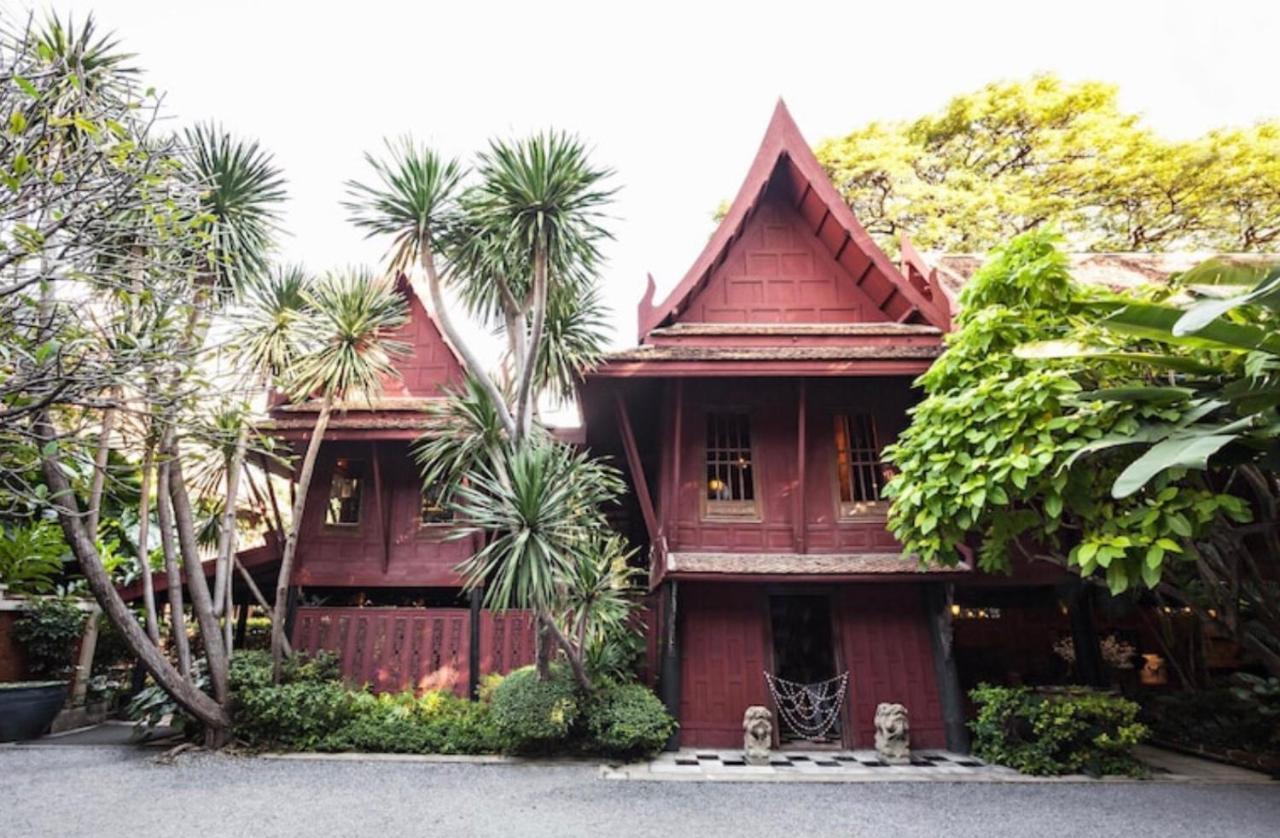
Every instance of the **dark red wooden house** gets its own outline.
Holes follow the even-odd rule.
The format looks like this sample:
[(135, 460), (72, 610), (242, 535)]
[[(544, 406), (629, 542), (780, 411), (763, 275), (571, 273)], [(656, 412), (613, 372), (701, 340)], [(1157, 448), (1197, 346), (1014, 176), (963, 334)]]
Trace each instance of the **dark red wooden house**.
[(650, 630), (657, 632), (663, 697), (679, 719), (681, 745), (728, 746), (740, 743), (746, 706), (771, 703), (764, 672), (806, 683), (849, 672), (847, 703), (840, 728), (844, 745), (870, 746), (876, 703), (903, 702), (911, 713), (913, 743), (928, 747), (963, 747), (953, 665), (939, 631), (946, 599), (940, 585), (964, 572), (925, 572), (901, 557), (900, 547), (885, 529), (883, 449), (905, 425), (914, 398), (911, 383), (941, 351), (952, 305), (943, 289), (918, 267), (902, 271), (877, 247), (836, 192), (781, 102), (731, 209), (689, 271), (665, 300), (656, 303), (652, 279), (638, 310), (639, 347), (611, 354), (582, 387), (587, 444), (596, 452), (612, 452), (628, 466), (636, 501), (636, 540), (647, 542), (659, 614)]
[[(463, 364), (408, 283), (402, 278), (398, 287), (408, 300), (409, 320), (393, 337), (411, 348), (397, 363), (399, 377), (388, 377), (378, 398), (339, 406), (326, 431), (306, 505), (291, 588), (290, 630), (294, 645), (301, 650), (325, 649), (339, 653), (346, 677), (377, 689), (451, 689), (464, 694), (480, 674), (506, 671), (533, 661), (533, 636), (527, 615), (517, 612), (495, 614), (479, 607), (479, 597), (465, 595), (456, 566), (478, 548), (478, 537), (452, 538), (454, 526), (433, 490), (423, 488), (410, 445), (430, 430), (424, 412), (428, 405), (462, 382)], [(274, 407), (266, 427), (301, 454), (315, 426), (315, 402)]]

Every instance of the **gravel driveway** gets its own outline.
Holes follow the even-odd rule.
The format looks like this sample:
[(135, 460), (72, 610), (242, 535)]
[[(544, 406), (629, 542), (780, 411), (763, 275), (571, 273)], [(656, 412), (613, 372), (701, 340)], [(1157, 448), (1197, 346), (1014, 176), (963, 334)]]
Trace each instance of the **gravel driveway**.
[(370, 762), (286, 761), (203, 754), (183, 755), (172, 765), (156, 764), (154, 754), (119, 746), (0, 747), (0, 834), (7, 836), (125, 836), (183, 834), (209, 838), (216, 836), (470, 836), (656, 835), (671, 838), (690, 836), (1079, 836), (1275, 836), (1280, 834), (1280, 785), (1097, 784), (1049, 785), (950, 784), (946, 783), (838, 785), (659, 783), (605, 781), (591, 765), (476, 765)]

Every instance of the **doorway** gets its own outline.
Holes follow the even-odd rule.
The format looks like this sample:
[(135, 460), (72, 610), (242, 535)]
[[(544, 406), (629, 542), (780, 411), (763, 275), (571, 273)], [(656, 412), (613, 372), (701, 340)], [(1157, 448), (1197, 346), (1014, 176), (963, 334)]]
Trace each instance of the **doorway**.
[[(787, 685), (820, 685), (839, 675), (829, 597), (818, 594), (787, 594), (770, 596), (769, 601), (773, 659), (772, 676), (780, 682), (779, 691)], [(780, 745), (839, 745), (841, 741), (843, 693), (836, 699), (833, 684), (826, 693), (816, 692), (818, 696), (826, 694), (837, 704), (828, 708), (835, 718), (824, 732), (815, 736), (796, 730), (782, 707), (776, 707), (779, 718), (775, 720)], [(811, 709), (820, 715), (824, 707), (820, 697)]]

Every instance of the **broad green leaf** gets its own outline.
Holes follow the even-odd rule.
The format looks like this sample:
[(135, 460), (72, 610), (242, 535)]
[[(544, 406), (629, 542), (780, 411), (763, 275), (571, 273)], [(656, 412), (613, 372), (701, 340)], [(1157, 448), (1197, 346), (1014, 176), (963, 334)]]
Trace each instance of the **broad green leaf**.
[(1170, 468), (1190, 468), (1203, 470), (1208, 467), (1208, 459), (1226, 445), (1238, 438), (1238, 434), (1228, 433), (1197, 436), (1180, 435), (1168, 438), (1155, 445), (1127, 467), (1117, 478), (1112, 488), (1113, 498), (1120, 499), (1132, 495), (1158, 474)]

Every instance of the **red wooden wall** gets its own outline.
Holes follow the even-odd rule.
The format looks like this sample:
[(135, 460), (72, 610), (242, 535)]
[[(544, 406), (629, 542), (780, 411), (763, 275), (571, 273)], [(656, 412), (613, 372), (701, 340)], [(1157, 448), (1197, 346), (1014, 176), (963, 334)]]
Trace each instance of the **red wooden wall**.
[[(850, 722), (845, 744), (851, 747), (873, 748), (875, 707), (882, 702), (903, 703), (910, 711), (912, 744), (916, 747), (946, 747), (921, 590), (917, 585), (831, 586), (831, 596), (836, 646), (850, 675), (845, 722)], [(752, 704), (772, 705), (761, 673), (773, 668), (767, 587), (747, 584), (712, 585), (683, 583), (680, 588), (681, 652), (681, 744), (685, 746), (734, 747), (742, 742), (741, 722), (745, 709)]]
[[(296, 616), (292, 642), (297, 650), (311, 652), (323, 650), (338, 654), (344, 680), (354, 684), (368, 684), (374, 691), (426, 690), (450, 690), (465, 696), (469, 685), (470, 617), (468, 609), (432, 608), (343, 608), (299, 607)], [(481, 645), (480, 664), (482, 674), (505, 673), (534, 662), (532, 620), (525, 612), (496, 613), (482, 610), (480, 631)]]
[[(449, 540), (450, 527), (421, 524), (421, 482), (407, 444), (390, 442), (352, 443), (333, 442), (323, 445), (309, 493), (298, 550), (298, 560), (293, 579), (294, 584), (308, 586), (390, 586), (456, 587), (462, 583), (454, 568), (475, 550), (472, 539)], [(352, 527), (326, 526), (324, 518), (334, 463), (340, 457), (363, 460), (365, 467), (359, 525)], [(379, 458), (386, 518), (380, 518), (372, 465), (375, 449)]]
[(834, 599), (839, 605), (836, 619), (843, 656), (850, 672), (849, 705), (853, 720), (853, 747), (869, 748), (874, 746), (874, 717), (876, 706), (881, 702), (902, 703), (909, 713), (912, 747), (944, 748), (946, 743), (922, 593), (918, 586), (904, 585), (845, 586)]
[(680, 322), (782, 322), (837, 323), (883, 321), (888, 318), (857, 285), (857, 280), (837, 261), (793, 208), (771, 191), (747, 223), (740, 239), (731, 245), (721, 265), (714, 270), (706, 285), (676, 319)]
[[(671, 404), (665, 405), (667, 449), (654, 490), (658, 496), (658, 514), (663, 518), (671, 551), (793, 552), (802, 549), (795, 522), (801, 510), (795, 493), (798, 482), (798, 382), (779, 379), (700, 380), (685, 386), (681, 397), (680, 450), (675, 452), (675, 410)], [(836, 477), (834, 418), (838, 413), (869, 412), (875, 417), (880, 444), (888, 445), (906, 425), (906, 412), (916, 398), (907, 379), (887, 378), (874, 380), (811, 381), (806, 382), (806, 478), (804, 512), (804, 552), (894, 551), (900, 546), (880, 523), (840, 521)], [(708, 411), (741, 410), (750, 414), (754, 467), (761, 511), (760, 520), (707, 520), (704, 516), (706, 418)], [(670, 478), (679, 461), (679, 480)], [(673, 385), (664, 398), (674, 400)]]
[(406, 289), (409, 300), (409, 320), (392, 334), (392, 339), (407, 344), (412, 349), (409, 353), (396, 359), (395, 365), (400, 375), (384, 377), (384, 395), (392, 397), (403, 396), (432, 397), (443, 395), (443, 387), (460, 384), (463, 379), (461, 366), (417, 297)]

